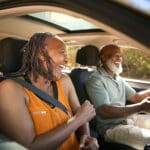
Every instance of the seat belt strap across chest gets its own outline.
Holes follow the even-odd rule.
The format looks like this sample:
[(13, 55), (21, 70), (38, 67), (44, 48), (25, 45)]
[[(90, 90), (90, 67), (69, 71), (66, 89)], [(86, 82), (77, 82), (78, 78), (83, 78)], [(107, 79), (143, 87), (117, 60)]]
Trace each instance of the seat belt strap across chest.
[(40, 98), (50, 105), (52, 105), (56, 107), (57, 107), (63, 111), (70, 117), (71, 117), (71, 116), (67, 109), (64, 105), (54, 98), (41, 90), (40, 89), (36, 87), (24, 80), (16, 78), (11, 78), (11, 79), (25, 87), (30, 90)]

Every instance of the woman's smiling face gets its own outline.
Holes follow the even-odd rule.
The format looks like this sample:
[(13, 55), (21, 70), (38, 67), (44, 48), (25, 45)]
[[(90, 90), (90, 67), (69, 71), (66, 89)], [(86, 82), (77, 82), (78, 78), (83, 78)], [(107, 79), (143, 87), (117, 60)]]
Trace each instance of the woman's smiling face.
[[(46, 44), (45, 49), (46, 49), (49, 56), (52, 60), (51, 63), (52, 61), (53, 73), (53, 80), (57, 80), (60, 79), (62, 72), (62, 68), (63, 70), (66, 65), (67, 61), (66, 47), (63, 41), (60, 39), (56, 37), (52, 37), (54, 38), (47, 38), (45, 41), (45, 46)], [(46, 63), (44, 61), (44, 67), (47, 69)]]

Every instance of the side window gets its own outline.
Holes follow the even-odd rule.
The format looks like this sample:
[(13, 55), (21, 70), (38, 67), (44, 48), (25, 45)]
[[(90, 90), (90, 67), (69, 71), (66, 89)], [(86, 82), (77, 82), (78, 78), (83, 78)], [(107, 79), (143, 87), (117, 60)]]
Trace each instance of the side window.
[[(134, 79), (147, 81), (150, 82), (150, 54), (145, 52), (144, 51), (132, 48), (122, 48), (123, 52), (123, 71), (121, 75), (122, 77)], [(69, 73), (73, 68), (78, 67), (78, 64), (76, 62), (76, 56), (77, 50), (84, 46), (85, 45), (70, 45), (72, 46), (67, 46), (67, 50), (68, 64), (67, 68), (66, 68)]]
[(130, 48), (123, 48), (123, 73), (120, 75), (127, 78), (129, 78), (148, 81), (150, 82), (150, 54), (147, 53), (141, 50)]
[(74, 45), (76, 46), (73, 45), (71, 46), (67, 46), (66, 51), (67, 49), (67, 56), (68, 62), (67, 67), (65, 71), (70, 72), (71, 70), (72, 69), (79, 66), (78, 65), (76, 62), (76, 56), (77, 50), (81, 48), (83, 45)]

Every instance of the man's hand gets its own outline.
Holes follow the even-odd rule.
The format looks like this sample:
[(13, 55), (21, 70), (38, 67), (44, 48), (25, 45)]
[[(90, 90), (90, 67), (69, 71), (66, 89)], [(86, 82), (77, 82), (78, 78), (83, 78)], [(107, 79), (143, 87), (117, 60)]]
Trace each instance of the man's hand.
[(96, 138), (94, 138), (88, 135), (82, 135), (80, 141), (80, 150), (98, 150), (99, 146)]
[(140, 103), (142, 107), (142, 111), (141, 109), (140, 113), (143, 112), (150, 113), (150, 97), (145, 97), (147, 98), (143, 99)]

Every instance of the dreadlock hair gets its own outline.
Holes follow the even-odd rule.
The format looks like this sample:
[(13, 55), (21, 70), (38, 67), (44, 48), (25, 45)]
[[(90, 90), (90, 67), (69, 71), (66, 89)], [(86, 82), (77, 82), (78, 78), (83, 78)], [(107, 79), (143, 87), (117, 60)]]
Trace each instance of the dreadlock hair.
[[(53, 61), (45, 49), (45, 40), (48, 38), (54, 38), (57, 36), (50, 33), (35, 33), (30, 39), (27, 43), (23, 48), (23, 59), (21, 69), (17, 72), (21, 75), (27, 75), (32, 69), (33, 75), (33, 79), (36, 83), (38, 76), (39, 75), (40, 75), (49, 80), (52, 80), (53, 76), (53, 72), (52, 63)], [(39, 59), (39, 54), (40, 54), (44, 57), (47, 67), (48, 70), (45, 69), (40, 58)]]

